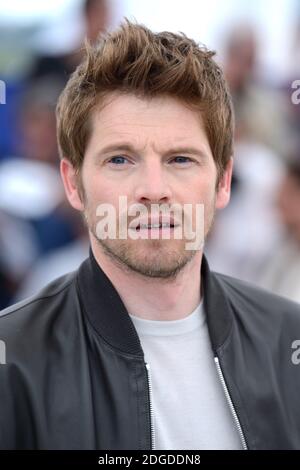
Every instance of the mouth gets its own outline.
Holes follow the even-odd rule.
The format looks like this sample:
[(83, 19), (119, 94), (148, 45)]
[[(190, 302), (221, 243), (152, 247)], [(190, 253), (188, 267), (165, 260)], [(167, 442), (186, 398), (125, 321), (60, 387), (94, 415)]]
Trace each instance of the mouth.
[(136, 228), (135, 229), (136, 231), (153, 230), (158, 231), (156, 230), (161, 230), (168, 229), (166, 230), (174, 229), (175, 225), (172, 223), (156, 223), (152, 224), (138, 224)]
[(136, 218), (129, 224), (129, 228), (135, 231), (141, 232), (142, 231), (168, 231), (173, 230), (180, 225), (180, 221), (171, 216), (162, 214), (162, 215), (151, 217)]

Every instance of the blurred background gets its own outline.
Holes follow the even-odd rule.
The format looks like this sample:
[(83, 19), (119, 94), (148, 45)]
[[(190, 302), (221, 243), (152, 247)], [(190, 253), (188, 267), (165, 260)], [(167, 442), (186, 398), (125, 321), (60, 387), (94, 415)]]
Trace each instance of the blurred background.
[(212, 268), (251, 282), (294, 300), (300, 303), (300, 0), (209, 0), (151, 0), (53, 0), (49, 2), (34, 0), (0, 0), (0, 309), (31, 295), (57, 276), (75, 269), (88, 254), (88, 240), (79, 215), (66, 202), (60, 178), (54, 114), (56, 101), (69, 76), (81, 59), (81, 46), (86, 35), (93, 43), (100, 31), (115, 28), (124, 16), (145, 24), (155, 31), (166, 30), (181, 31), (217, 51), (217, 59), (224, 69), (233, 98), (236, 116), (234, 177), (231, 202), (225, 210), (217, 213), (215, 225), (207, 241), (205, 251)]

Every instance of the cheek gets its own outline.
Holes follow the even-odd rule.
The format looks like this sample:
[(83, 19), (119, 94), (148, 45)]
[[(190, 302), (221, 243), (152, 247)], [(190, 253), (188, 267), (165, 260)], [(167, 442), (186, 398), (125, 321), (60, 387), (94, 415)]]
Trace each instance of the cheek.
[(111, 190), (109, 183), (104, 179), (98, 176), (96, 169), (90, 169), (83, 172), (82, 179), (85, 192), (88, 203), (98, 204), (102, 202), (108, 202), (109, 194)]
[[(191, 198), (191, 201), (193, 205), (193, 214), (194, 222), (196, 219), (196, 210), (199, 218), (204, 216), (205, 225), (209, 224), (212, 217), (215, 211), (215, 207), (216, 195), (215, 187), (210, 184), (204, 183), (206, 184), (202, 184), (200, 189), (194, 187), (194, 193)], [(196, 207), (200, 205), (203, 207)]]
[[(196, 187), (195, 190), (194, 194), (198, 196), (197, 201), (206, 205), (211, 206), (211, 204), (215, 199), (216, 193), (215, 184), (212, 184), (211, 179), (210, 181), (208, 177), (207, 180), (202, 181), (197, 189)], [(195, 199), (194, 195), (192, 199)]]
[[(119, 217), (119, 213), (124, 205), (124, 202), (118, 198), (123, 195), (119, 190), (119, 188), (114, 188), (107, 180), (101, 181), (99, 179), (95, 179), (90, 181), (90, 185), (87, 189), (86, 200), (87, 204), (86, 205), (89, 213), (92, 218), (97, 217), (97, 213), (113, 214), (113, 217)], [(101, 204), (104, 207), (100, 208)], [(115, 209), (110, 212), (112, 208)], [(127, 202), (129, 199), (127, 196)]]

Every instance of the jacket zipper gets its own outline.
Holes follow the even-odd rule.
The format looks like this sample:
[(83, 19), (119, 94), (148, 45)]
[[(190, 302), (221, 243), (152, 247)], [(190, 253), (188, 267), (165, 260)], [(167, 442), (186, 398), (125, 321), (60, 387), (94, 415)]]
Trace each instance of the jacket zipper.
[(228, 403), (237, 429), (239, 435), (241, 440), (242, 444), (244, 450), (247, 450), (247, 446), (244, 434), (237, 414), (235, 409), (231, 398), (225, 381), (218, 357), (214, 357), (214, 359), (216, 366), (219, 378), (221, 383)]
[(155, 439), (154, 420), (153, 401), (152, 388), (152, 384), (150, 366), (148, 363), (145, 363), (147, 374), (148, 389), (149, 395), (149, 399), (150, 419), (150, 434), (151, 446), (151, 450), (155, 450)]

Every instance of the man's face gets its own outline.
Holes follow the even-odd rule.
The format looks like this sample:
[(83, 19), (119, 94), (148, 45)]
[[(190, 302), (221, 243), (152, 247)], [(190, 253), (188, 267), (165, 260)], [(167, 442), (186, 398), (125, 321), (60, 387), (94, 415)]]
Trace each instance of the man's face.
[[(232, 164), (230, 163), (216, 191), (217, 172), (209, 144), (198, 113), (192, 110), (176, 99), (169, 97), (157, 97), (150, 100), (142, 99), (130, 94), (126, 95), (114, 93), (105, 101), (105, 106), (94, 113), (92, 120), (92, 132), (87, 146), (81, 171), (82, 199), (74, 182), (74, 170), (69, 162), (65, 160), (62, 164), (62, 173), (68, 197), (73, 207), (84, 211), (94, 251), (99, 250), (120, 266), (148, 277), (169, 279), (174, 278), (193, 257), (199, 254), (199, 250), (186, 249), (187, 240), (182, 225), (185, 220), (175, 216), (175, 228), (166, 228), (170, 235), (169, 239), (163, 239), (164, 229), (145, 226), (144, 213), (139, 219), (139, 213), (129, 215), (119, 210), (119, 196), (126, 196), (128, 209), (132, 204), (142, 204), (149, 209), (147, 221), (151, 223), (151, 208), (164, 204), (170, 207), (174, 204), (181, 205), (190, 204), (193, 209), (189, 221), (196, 230), (196, 204), (204, 204), (204, 235), (208, 233), (213, 220), (215, 209), (224, 207), (229, 199)], [(115, 206), (117, 218), (116, 225), (118, 235), (119, 219), (129, 225), (127, 238), (99, 239), (97, 229), (98, 222), (97, 207), (106, 203)], [(181, 229), (183, 236), (179, 239), (174, 238), (174, 233)], [(134, 230), (136, 239), (130, 237)]]

